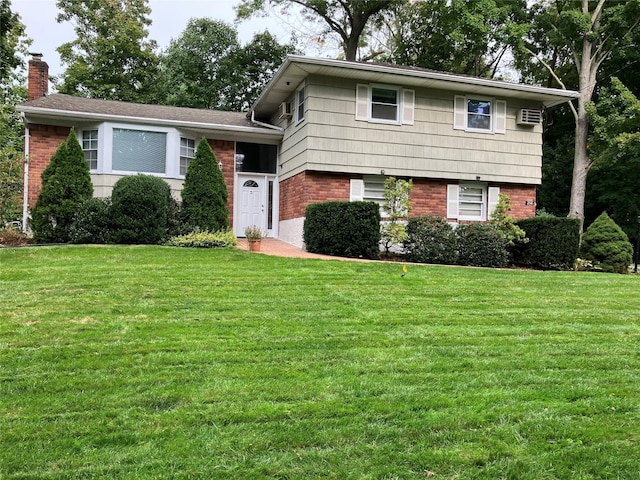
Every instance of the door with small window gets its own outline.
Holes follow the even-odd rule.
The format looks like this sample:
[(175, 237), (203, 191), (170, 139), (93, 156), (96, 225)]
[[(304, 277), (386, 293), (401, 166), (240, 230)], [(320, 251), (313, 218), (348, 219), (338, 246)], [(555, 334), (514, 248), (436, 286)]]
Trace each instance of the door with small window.
[(247, 177), (243, 176), (239, 178), (240, 182), (238, 213), (239, 220), (236, 234), (243, 237), (245, 229), (250, 226), (255, 226), (264, 231), (266, 230), (265, 219), (266, 218), (265, 191), (264, 187), (265, 183), (264, 177)]

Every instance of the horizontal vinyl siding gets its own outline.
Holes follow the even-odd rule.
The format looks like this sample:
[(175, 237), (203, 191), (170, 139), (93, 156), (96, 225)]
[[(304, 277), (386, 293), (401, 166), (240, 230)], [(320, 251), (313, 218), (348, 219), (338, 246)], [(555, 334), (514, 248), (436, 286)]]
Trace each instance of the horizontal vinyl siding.
[[(542, 126), (522, 127), (516, 125), (516, 113), (519, 108), (536, 106), (516, 104), (510, 100), (507, 104), (507, 134), (492, 134), (472, 133), (453, 129), (453, 100), (455, 93), (415, 89), (415, 125), (389, 125), (355, 120), (355, 82), (346, 81), (336, 82), (330, 79), (319, 77), (307, 79), (307, 113), (304, 125), (287, 129), (281, 155), (283, 166), (281, 173), (286, 177), (305, 169), (348, 173), (379, 174), (382, 168), (387, 175), (475, 180), (478, 175), (484, 181), (493, 181), (532, 184), (540, 184), (542, 151), (541, 142)], [(296, 136), (307, 133), (307, 142), (301, 142)]]

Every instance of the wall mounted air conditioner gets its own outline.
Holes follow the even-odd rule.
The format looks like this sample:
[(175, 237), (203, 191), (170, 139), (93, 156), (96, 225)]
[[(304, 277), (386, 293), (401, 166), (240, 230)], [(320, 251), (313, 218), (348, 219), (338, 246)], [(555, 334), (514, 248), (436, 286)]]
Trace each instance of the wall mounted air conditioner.
[(281, 119), (285, 119), (292, 118), (291, 103), (286, 102), (282, 102), (279, 107), (279, 118)]
[(522, 125), (536, 125), (540, 124), (542, 118), (542, 114), (541, 110), (531, 109), (519, 109), (517, 119), (517, 124)]

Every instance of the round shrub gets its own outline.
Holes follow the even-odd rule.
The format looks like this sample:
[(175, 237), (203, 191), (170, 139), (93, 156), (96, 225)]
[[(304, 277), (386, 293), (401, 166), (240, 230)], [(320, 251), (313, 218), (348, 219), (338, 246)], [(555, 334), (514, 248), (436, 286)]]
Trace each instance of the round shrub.
[(579, 255), (582, 259), (593, 262), (595, 269), (605, 272), (612, 273), (628, 273), (629, 266), (632, 262), (633, 250), (627, 236), (619, 226), (610, 218), (606, 212), (603, 212), (588, 228), (583, 236)]
[(506, 265), (508, 260), (508, 241), (495, 226), (491, 224), (475, 223), (459, 225), (455, 230), (457, 239), (458, 251), (458, 264), (463, 265), (485, 267), (502, 267)]
[(105, 244), (110, 242), (111, 236), (111, 199), (91, 198), (79, 205), (74, 216), (70, 231), (71, 235), (71, 242), (78, 244)]
[(422, 216), (409, 219), (406, 230), (408, 238), (404, 244), (405, 254), (408, 261), (422, 263), (447, 264), (455, 264), (457, 259), (457, 245), (456, 236), (453, 227), (443, 218), (432, 216)]
[(136, 175), (124, 177), (118, 180), (114, 186), (112, 194), (112, 206), (111, 210), (113, 230), (113, 242), (123, 244), (157, 244), (166, 239), (169, 219), (172, 214), (173, 203), (169, 184), (160, 178), (148, 175)]

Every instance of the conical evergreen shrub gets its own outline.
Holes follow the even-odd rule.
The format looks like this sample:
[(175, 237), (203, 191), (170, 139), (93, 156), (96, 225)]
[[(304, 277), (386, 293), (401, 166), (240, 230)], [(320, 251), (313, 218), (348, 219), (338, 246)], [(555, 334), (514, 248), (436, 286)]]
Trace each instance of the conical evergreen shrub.
[(583, 236), (579, 255), (582, 259), (591, 261), (596, 268), (604, 272), (613, 273), (628, 273), (629, 266), (632, 262), (633, 250), (627, 236), (619, 226), (610, 218), (606, 212), (603, 212), (588, 228)]
[(229, 225), (228, 218), (229, 214), (227, 204), (228, 193), (222, 172), (217, 163), (215, 155), (207, 141), (203, 137), (196, 148), (195, 155), (188, 166), (181, 195), (182, 199), (181, 215), (183, 224), (189, 229), (197, 228), (213, 232), (227, 229)]
[(66, 140), (58, 147), (49, 164), (42, 173), (42, 188), (34, 208), (31, 212), (31, 228), (34, 233), (34, 241), (41, 243), (65, 243), (70, 241), (70, 230), (75, 212), (78, 206), (93, 195), (93, 190), (88, 165), (73, 129)]

